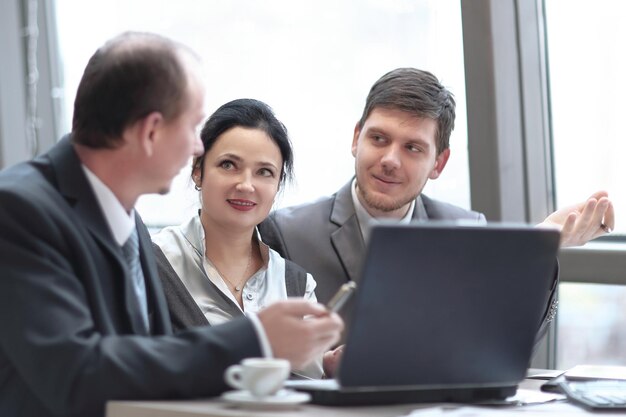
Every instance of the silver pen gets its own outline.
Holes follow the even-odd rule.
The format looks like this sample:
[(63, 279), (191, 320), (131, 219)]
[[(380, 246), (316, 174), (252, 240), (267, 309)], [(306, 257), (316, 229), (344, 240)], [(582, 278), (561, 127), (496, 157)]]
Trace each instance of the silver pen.
[(343, 284), (336, 293), (326, 305), (327, 309), (332, 312), (338, 312), (343, 306), (352, 294), (356, 289), (356, 284), (353, 280)]

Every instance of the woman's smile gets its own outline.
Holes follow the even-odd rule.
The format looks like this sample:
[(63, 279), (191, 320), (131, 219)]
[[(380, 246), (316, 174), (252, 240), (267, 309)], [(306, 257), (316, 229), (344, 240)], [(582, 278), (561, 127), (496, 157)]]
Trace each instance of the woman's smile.
[(226, 200), (234, 209), (242, 211), (249, 211), (253, 209), (256, 205), (257, 204), (252, 201), (243, 199), (228, 199)]

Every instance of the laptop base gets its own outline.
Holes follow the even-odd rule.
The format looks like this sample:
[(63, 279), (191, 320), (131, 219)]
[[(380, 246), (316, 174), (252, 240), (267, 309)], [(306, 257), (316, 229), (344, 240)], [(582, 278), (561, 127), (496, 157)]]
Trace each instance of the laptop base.
[(362, 387), (354, 389), (344, 388), (327, 390), (315, 388), (309, 388), (301, 386), (295, 389), (309, 393), (311, 397), (311, 403), (319, 405), (338, 406), (350, 406), (383, 405), (415, 403), (439, 403), (443, 402), (464, 403), (471, 403), (495, 400), (503, 400), (508, 397), (515, 395), (518, 385), (504, 387), (472, 388), (463, 387), (458, 389), (450, 388), (424, 389), (409, 388), (405, 389), (383, 390), (379, 387)]

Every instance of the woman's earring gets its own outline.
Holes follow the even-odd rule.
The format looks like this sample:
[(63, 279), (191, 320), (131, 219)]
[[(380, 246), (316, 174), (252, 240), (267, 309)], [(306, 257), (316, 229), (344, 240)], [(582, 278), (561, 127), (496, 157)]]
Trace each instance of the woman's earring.
[(201, 191), (201, 187), (196, 184), (195, 183), (194, 187), (196, 191)]

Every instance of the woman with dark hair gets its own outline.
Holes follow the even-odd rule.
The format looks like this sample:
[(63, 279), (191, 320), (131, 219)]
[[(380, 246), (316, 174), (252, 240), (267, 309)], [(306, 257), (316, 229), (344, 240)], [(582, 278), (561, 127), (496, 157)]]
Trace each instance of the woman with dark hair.
[[(175, 331), (194, 326), (219, 324), (246, 313), (256, 313), (273, 302), (291, 297), (301, 297), (315, 302), (315, 282), (312, 276), (297, 265), (283, 258), (263, 243), (256, 228), (269, 214), (278, 190), (293, 173), (293, 153), (286, 129), (265, 103), (251, 99), (240, 99), (224, 104), (207, 120), (201, 133), (205, 153), (193, 161), (192, 178), (200, 195), (201, 208), (198, 213), (182, 225), (165, 228), (153, 237), (159, 270)], [(323, 375), (321, 359), (296, 373), (316, 378)]]

